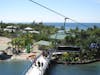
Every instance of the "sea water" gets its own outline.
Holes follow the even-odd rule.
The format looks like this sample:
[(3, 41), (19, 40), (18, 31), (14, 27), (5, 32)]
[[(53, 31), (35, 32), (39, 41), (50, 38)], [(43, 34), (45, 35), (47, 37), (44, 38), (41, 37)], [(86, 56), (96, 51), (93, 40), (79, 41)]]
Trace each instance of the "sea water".
[[(66, 23), (65, 26), (66, 30), (73, 29), (75, 29), (77, 26), (80, 30), (81, 29), (94, 28), (92, 27), (96, 26), (100, 28), (100, 23)], [(54, 22), (56, 23), (44, 23), (45, 25), (49, 25), (54, 26), (60, 28), (62, 27), (60, 26), (64, 26), (64, 23), (58, 23)]]
[(97, 63), (87, 64), (82, 65), (84, 64), (78, 65), (72, 65), (58, 64), (54, 65), (50, 68), (46, 74), (47, 75), (100, 75), (100, 62), (95, 62)]
[[(49, 68), (48, 69), (47, 73), (44, 75), (100, 75), (100, 62), (96, 62), (96, 63), (81, 65), (70, 65), (60, 64), (56, 64)], [(1, 60), (0, 65), (0, 75), (22, 75), (26, 74), (24, 73), (27, 68), (28, 68), (31, 62), (29, 61), (4, 61), (2, 62)]]
[(19, 61), (15, 60), (17, 61), (0, 61), (0, 75), (23, 75), (25, 71), (28, 67), (30, 63), (30, 61)]

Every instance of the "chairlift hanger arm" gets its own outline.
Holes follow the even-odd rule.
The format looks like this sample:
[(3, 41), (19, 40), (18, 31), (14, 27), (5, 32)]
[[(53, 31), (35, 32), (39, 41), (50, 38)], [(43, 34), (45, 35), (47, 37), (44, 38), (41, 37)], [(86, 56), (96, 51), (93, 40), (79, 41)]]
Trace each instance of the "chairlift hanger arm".
[(86, 25), (78, 22), (77, 21), (65, 16), (65, 15), (62, 14), (52, 9), (48, 8), (48, 7), (41, 4), (33, 0), (29, 0), (29, 1), (38, 5), (54, 13), (64, 18), (66, 23), (66, 19), (68, 19), (76, 23), (84, 26), (88, 28), (89, 26)]

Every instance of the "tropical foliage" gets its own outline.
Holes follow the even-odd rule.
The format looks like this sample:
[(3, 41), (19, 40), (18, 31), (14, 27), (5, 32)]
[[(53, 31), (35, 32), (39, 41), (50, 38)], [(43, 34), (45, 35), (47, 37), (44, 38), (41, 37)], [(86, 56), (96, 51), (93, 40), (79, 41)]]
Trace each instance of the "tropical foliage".
[[(71, 36), (66, 36), (65, 41), (66, 41), (66, 45), (74, 46), (72, 45), (81, 47), (81, 49), (80, 56), (79, 56), (81, 60), (88, 59), (88, 60), (100, 58), (100, 28), (95, 26), (93, 28), (89, 28), (86, 30), (79, 30), (78, 28), (74, 29), (72, 29), (69, 31), (72, 35), (72, 33), (75, 34), (75, 37), (74, 37), (70, 35)], [(91, 47), (92, 44), (93, 47)]]
[[(12, 45), (16, 50), (17, 51), (25, 49), (27, 45), (33, 45), (33, 43), (41, 40), (50, 41), (49, 36), (50, 35), (55, 33), (58, 29), (58, 28), (53, 27), (55, 26), (49, 26), (45, 25), (42, 23), (34, 23), (36, 22), (30, 23), (5, 23), (1, 22), (0, 25), (0, 36), (4, 36), (12, 39), (12, 41), (10, 42)], [(30, 27), (34, 30), (39, 32), (39, 34), (35, 34), (27, 32), (28, 33), (23, 33), (22, 30), (23, 30), (27, 27)], [(16, 32), (12, 32), (4, 31), (4, 27), (5, 28), (8, 26), (14, 26), (18, 27), (18, 28)], [(50, 48), (51, 48), (51, 46), (49, 47), (44, 47), (46, 50)]]
[[(55, 41), (57, 41), (59, 44), (60, 46), (60, 43), (64, 45), (71, 46), (80, 46), (82, 50), (81, 49), (80, 55), (80, 59), (85, 59), (83, 58), (87, 57), (87, 59), (92, 59), (100, 57), (100, 28), (95, 26), (91, 28), (89, 28), (85, 30), (80, 30), (77, 26), (76, 29), (70, 29), (69, 31), (70, 35), (67, 35), (67, 33), (65, 39), (61, 40), (56, 40), (52, 39), (48, 38), (51, 37), (49, 36), (56, 33), (56, 32), (61, 29), (59, 29), (53, 26), (49, 26), (45, 25), (42, 23), (34, 23), (36, 22), (30, 23), (15, 23), (17, 24), (11, 23), (3, 23), (1, 20), (0, 27), (0, 36), (5, 36), (11, 38), (12, 38), (12, 40), (11, 44), (16, 48), (17, 48), (17, 50), (24, 48), (29, 44), (31, 45), (35, 42), (42, 40), (51, 41), (52, 43), (53, 44), (49, 47), (46, 47), (46, 49), (48, 49), (56, 46), (54, 45), (56, 44)], [(40, 34), (34, 34), (28, 33), (24, 34), (19, 30), (22, 30), (27, 27), (31, 27), (32, 29), (40, 32)], [(17, 26), (18, 28), (16, 32), (10, 33), (6, 31), (3, 31), (4, 28), (6, 28), (6, 26)], [(98, 47), (92, 48), (90, 48), (91, 43), (95, 43), (99, 46)], [(64, 27), (60, 28), (63, 29), (63, 28)], [(73, 55), (74, 57), (74, 54)]]

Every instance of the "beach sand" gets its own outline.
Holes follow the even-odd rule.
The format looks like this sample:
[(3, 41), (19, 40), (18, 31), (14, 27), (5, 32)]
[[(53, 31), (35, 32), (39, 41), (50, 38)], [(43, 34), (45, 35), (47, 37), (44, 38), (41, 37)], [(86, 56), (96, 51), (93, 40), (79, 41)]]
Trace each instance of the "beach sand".
[[(30, 60), (35, 58), (43, 52), (39, 50), (38, 50), (37, 46), (34, 46), (34, 50), (30, 53), (24, 53), (26, 52), (21, 53), (18, 55), (11, 55), (13, 56), (9, 59), (7, 60), (28, 60), (29, 59)], [(10, 46), (12, 46), (7, 43), (10, 42), (12, 40), (10, 38), (2, 37), (0, 37), (0, 50), (5, 50)]]
[(13, 55), (11, 58), (11, 60), (32, 60), (41, 54), (43, 52), (33, 52), (31, 53), (22, 53), (18, 55)]
[(9, 46), (8, 43), (9, 42), (12, 40), (9, 38), (4, 37), (0, 37), (0, 50), (4, 50)]

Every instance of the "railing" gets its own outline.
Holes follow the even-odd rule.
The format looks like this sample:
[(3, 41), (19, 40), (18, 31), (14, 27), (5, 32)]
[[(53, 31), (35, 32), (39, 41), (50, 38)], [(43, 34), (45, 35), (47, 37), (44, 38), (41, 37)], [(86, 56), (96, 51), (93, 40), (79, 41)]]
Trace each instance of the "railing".
[(35, 59), (36, 60), (43, 54), (41, 53), (40, 55), (35, 58), (34, 59), (32, 62), (28, 67), (23, 73), (22, 75), (24, 75), (28, 72), (30, 68), (34, 68), (31, 66), (35, 63)]
[[(43, 75), (51, 59), (53, 52), (51, 51), (47, 54), (49, 55), (45, 58), (47, 62), (47, 64), (46, 62), (44, 69), (42, 66), (41, 69), (39, 67), (35, 67), (39, 69), (37, 70), (39, 70), (41, 74), (39, 75)], [(24, 72), (23, 75), (29, 74), (30, 72), (35, 66), (33, 66), (37, 60), (42, 54), (42, 53), (36, 57), (28, 67)]]

